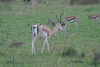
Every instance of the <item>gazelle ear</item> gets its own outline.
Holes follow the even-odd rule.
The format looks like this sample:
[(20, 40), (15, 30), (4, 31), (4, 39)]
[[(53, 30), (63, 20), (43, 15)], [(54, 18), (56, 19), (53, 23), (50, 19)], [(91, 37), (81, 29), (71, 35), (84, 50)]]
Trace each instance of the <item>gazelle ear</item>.
[(52, 21), (52, 19), (48, 20), (51, 21)]
[(52, 19), (48, 20), (51, 21), (52, 21)]
[(65, 13), (66, 12), (61, 13), (64, 15)]

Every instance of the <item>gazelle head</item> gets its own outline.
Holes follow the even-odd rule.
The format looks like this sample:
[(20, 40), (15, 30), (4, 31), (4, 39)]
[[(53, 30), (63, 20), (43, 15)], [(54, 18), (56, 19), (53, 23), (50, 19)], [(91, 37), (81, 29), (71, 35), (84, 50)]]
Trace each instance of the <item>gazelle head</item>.
[(55, 27), (56, 23), (57, 22), (53, 22), (51, 18), (50, 20), (49, 20), (47, 25), (51, 25)]
[(62, 27), (61, 23), (57, 23), (55, 27), (60, 30), (64, 30), (63, 25)]
[(49, 20), (47, 25), (50, 25), (52, 21), (52, 19)]
[(61, 15), (61, 16), (65, 15), (65, 13), (64, 11)]
[(58, 24), (57, 22), (55, 27), (57, 27), (57, 29), (61, 30), (65, 30), (64, 29), (61, 23), (61, 14), (60, 17), (60, 22), (57, 16), (56, 14), (56, 17), (58, 21)]

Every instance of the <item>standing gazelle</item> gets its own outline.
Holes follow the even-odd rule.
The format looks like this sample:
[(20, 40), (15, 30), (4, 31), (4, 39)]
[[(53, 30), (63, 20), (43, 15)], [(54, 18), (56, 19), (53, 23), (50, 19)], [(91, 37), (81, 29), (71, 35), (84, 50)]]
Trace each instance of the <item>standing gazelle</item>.
[(92, 27), (93, 25), (94, 19), (95, 19), (99, 22), (96, 24), (100, 24), (100, 14), (94, 14), (89, 16), (88, 15), (88, 19), (91, 19), (92, 21)]
[(77, 21), (78, 23), (78, 17), (74, 16), (69, 17), (65, 17), (65, 12), (64, 12), (60, 15), (62, 15), (64, 20), (67, 22), (68, 28), (69, 30), (69, 22), (74, 22), (75, 26), (75, 29), (77, 25), (78, 27)]
[(41, 53), (43, 53), (43, 49), (46, 41), (48, 48), (48, 53), (49, 51), (49, 46), (47, 38), (51, 38), (49, 37), (54, 34), (58, 29), (63, 30), (63, 26), (62, 28), (61, 23), (57, 23), (53, 29), (51, 29), (47, 26), (43, 25), (36, 23), (38, 24), (36, 24), (32, 26), (32, 50), (31, 54), (33, 54), (33, 50), (35, 55), (34, 41), (36, 41), (39, 37), (44, 38), (45, 38), (44, 41)]

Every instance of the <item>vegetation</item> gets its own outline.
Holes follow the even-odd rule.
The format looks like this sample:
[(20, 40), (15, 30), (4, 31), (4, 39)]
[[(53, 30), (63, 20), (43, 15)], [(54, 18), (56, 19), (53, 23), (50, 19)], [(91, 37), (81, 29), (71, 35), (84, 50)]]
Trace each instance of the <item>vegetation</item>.
[[(0, 2), (0, 67), (100, 67), (100, 60), (98, 56), (96, 55), (100, 55), (100, 25), (97, 25), (97, 21), (95, 19), (93, 27), (92, 24), (91, 20), (88, 19), (87, 15), (96, 14), (96, 13), (100, 13), (100, 7), (99, 9), (100, 4), (88, 5), (77, 5), (71, 6), (68, 4), (64, 3), (60, 1), (53, 1), (50, 6), (48, 3), (38, 3), (37, 12), (36, 10), (32, 11), (28, 5), (24, 5), (28, 7), (26, 8), (18, 4), (21, 2), (23, 3), (24, 2), (17, 0), (19, 1), (16, 1), (9, 3)], [(43, 39), (41, 39), (41, 38), (36, 41), (35, 40), (35, 45), (36, 55), (31, 55), (31, 49), (32, 37), (31, 26), (36, 23), (40, 23), (44, 25), (47, 25), (48, 20), (51, 19), (56, 22), (57, 22), (56, 15), (56, 13), (59, 17), (62, 12), (65, 12), (65, 15), (69, 17), (70, 16), (77, 16), (78, 18), (78, 28), (76, 29), (74, 29), (74, 23), (72, 22), (69, 23), (69, 28), (68, 30), (66, 26), (66, 36), (61, 35), (61, 31), (59, 30), (58, 37), (55, 37), (55, 35), (52, 35), (48, 40), (48, 41), (50, 45), (50, 53), (48, 53), (47, 48), (47, 46), (45, 45), (43, 54), (41, 54), (41, 52), (43, 44)], [(63, 18), (62, 16), (62, 21), (64, 21)], [(48, 26), (51, 28), (52, 28), (52, 26)], [(97, 61), (96, 59), (97, 56)], [(94, 56), (95, 54), (95, 58)]]

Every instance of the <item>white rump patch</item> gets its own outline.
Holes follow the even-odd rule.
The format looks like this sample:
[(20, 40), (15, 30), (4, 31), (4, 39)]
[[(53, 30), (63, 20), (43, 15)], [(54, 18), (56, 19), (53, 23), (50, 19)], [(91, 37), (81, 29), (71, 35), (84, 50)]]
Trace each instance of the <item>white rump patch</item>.
[(32, 28), (32, 39), (35, 39), (37, 36), (37, 25), (33, 25)]

